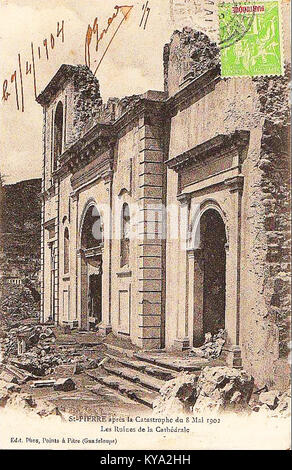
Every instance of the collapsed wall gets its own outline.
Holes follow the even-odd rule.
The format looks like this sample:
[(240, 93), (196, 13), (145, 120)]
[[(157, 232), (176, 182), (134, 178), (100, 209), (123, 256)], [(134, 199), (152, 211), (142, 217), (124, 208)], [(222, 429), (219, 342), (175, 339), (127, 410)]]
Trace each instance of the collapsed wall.
[(186, 27), (181, 31), (175, 31), (172, 35), (169, 43), (164, 46), (163, 56), (164, 72), (164, 89), (170, 96), (177, 92), (187, 75), (190, 74), (192, 78), (196, 78), (219, 64), (219, 50), (216, 44), (209, 39), (204, 33)]
[(83, 135), (97, 123), (112, 123), (128, 110), (140, 99), (140, 95), (133, 95), (124, 97), (120, 99), (115, 97), (110, 97), (104, 104), (100, 91), (99, 81), (87, 66), (82, 65), (70, 66), (73, 70), (72, 93), (68, 94), (68, 98), (71, 102), (67, 104), (73, 115), (73, 120), (70, 135), (68, 136), (67, 147), (78, 141)]

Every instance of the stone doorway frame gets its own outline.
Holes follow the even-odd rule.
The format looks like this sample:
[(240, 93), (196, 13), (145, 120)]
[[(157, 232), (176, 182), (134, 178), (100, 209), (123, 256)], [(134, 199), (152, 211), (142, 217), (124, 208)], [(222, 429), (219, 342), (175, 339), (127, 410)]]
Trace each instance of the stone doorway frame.
[(101, 257), (102, 281), (102, 304), (101, 321), (104, 322), (104, 300), (106, 297), (105, 283), (103, 279), (103, 269), (102, 267), (104, 263), (104, 243), (102, 243), (98, 246), (93, 248), (85, 249), (82, 246), (82, 234), (84, 226), (84, 222), (87, 214), (91, 207), (95, 207), (102, 220), (102, 216), (98, 210), (98, 204), (92, 199), (85, 204), (80, 221), (78, 233), (78, 244), (79, 248), (77, 250), (77, 280), (78, 302), (78, 317), (79, 329), (89, 331), (88, 299), (89, 279), (88, 263), (87, 259)]
[[(190, 339), (190, 347), (194, 344), (198, 347), (200, 341), (204, 334), (204, 253), (201, 244), (197, 247), (189, 248), (187, 250), (187, 271), (188, 293), (188, 310), (190, 314), (188, 320), (188, 335)], [(228, 233), (226, 217), (220, 206), (214, 201), (206, 201), (200, 209), (200, 212), (198, 216), (199, 222), (196, 226), (196, 231), (200, 229), (200, 223), (203, 215), (210, 210), (216, 211), (219, 215), (224, 225), (226, 241), (225, 246), (226, 259), (225, 268), (225, 293), (227, 289), (226, 281), (228, 244)], [(226, 298), (225, 301), (225, 311), (224, 315), (225, 319), (225, 327), (226, 325)]]
[[(207, 198), (201, 202), (200, 209), (198, 217), (201, 218), (204, 212), (210, 209), (216, 210), (219, 214), (224, 222), (226, 234), (226, 286), (225, 309), (225, 328), (227, 332), (227, 341), (224, 349), (227, 354), (227, 361), (230, 366), (241, 366), (240, 338), (240, 276), (241, 244), (241, 202), (243, 186), (243, 179), (242, 174), (224, 181), (224, 184), (229, 194), (231, 212), (226, 214), (219, 203), (214, 199)], [(202, 255), (200, 246), (195, 247), (189, 244), (186, 253), (186, 294), (185, 329), (185, 338), (178, 341), (182, 343), (183, 350), (193, 346), (194, 298), (196, 294), (195, 279), (197, 276), (197, 290), (202, 282)], [(180, 197), (181, 210), (184, 211), (189, 220), (191, 208), (192, 194), (182, 193)], [(200, 290), (202, 295), (203, 289)]]

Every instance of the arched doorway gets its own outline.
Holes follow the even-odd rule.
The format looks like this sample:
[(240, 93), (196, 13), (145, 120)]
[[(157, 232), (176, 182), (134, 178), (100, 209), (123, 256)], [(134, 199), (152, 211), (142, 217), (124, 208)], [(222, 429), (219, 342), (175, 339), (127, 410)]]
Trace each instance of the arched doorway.
[(86, 329), (95, 328), (102, 320), (102, 264), (103, 242), (101, 217), (95, 205), (90, 205), (83, 219), (80, 238), (81, 244), (81, 328)]
[(225, 328), (225, 294), (226, 272), (226, 254), (225, 250), (226, 240), (225, 225), (218, 211), (213, 209), (209, 209), (203, 213), (200, 221), (201, 247), (203, 255), (204, 267), (203, 300), (203, 330), (204, 334), (209, 332), (213, 334), (217, 333), (219, 329)]
[(226, 234), (224, 222), (220, 214), (216, 209), (210, 208), (203, 212), (200, 219), (199, 229), (200, 233), (200, 243), (199, 248), (194, 251), (195, 256), (194, 273), (194, 311), (193, 334), (193, 344), (198, 347), (204, 342), (204, 338), (206, 333), (216, 334), (221, 329), (225, 329), (225, 310), (226, 288)]

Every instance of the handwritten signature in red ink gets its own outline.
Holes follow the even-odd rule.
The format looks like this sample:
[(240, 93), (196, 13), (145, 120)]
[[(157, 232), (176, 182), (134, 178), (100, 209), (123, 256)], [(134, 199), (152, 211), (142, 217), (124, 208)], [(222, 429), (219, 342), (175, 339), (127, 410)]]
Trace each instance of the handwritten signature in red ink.
[(108, 18), (107, 22), (107, 26), (99, 35), (99, 26), (97, 16), (95, 19), (92, 26), (88, 24), (88, 27), (85, 38), (85, 64), (90, 68), (91, 64), (91, 60), (90, 47), (93, 37), (96, 36), (95, 51), (98, 52), (100, 43), (104, 37), (107, 33), (115, 19), (118, 15), (121, 10), (122, 15), (123, 15), (121, 20), (114, 31), (107, 46), (104, 51), (95, 69), (94, 74), (95, 75), (112, 42), (123, 22), (127, 20), (132, 9), (134, 5), (124, 5), (120, 6), (115, 6), (115, 11), (112, 16)]

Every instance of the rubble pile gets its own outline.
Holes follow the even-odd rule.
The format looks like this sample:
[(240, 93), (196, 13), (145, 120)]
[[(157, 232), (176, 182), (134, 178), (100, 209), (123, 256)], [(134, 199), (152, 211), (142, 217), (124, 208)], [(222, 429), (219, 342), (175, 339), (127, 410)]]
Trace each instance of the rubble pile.
[(52, 351), (52, 346), (55, 342), (55, 337), (51, 328), (40, 325), (28, 324), (21, 326), (14, 326), (9, 329), (7, 327), (5, 338), (2, 343), (5, 358), (16, 355), (20, 353), (19, 348), (20, 342), (23, 342), (23, 353), (27, 351), (27, 358), (29, 357), (29, 353), (34, 347), (34, 351), (30, 354), (37, 359), (38, 356), (43, 357), (47, 356)]
[[(42, 417), (52, 415), (61, 415), (57, 407), (48, 402), (40, 402), (42, 390), (46, 399), (58, 400), (61, 392), (69, 393), (84, 389), (84, 376), (74, 378), (74, 374), (82, 374), (88, 369), (96, 369), (104, 358), (103, 348), (101, 342), (80, 332), (65, 334), (61, 327), (50, 327), (46, 325), (34, 324), (26, 322), (26, 324), (5, 329), (5, 336), (2, 340), (3, 353), (4, 358), (0, 366), (0, 407), (20, 407), (38, 414)], [(32, 395), (26, 395), (31, 391)]]
[(181, 373), (174, 379), (167, 381), (160, 391), (160, 396), (154, 401), (153, 408), (156, 414), (173, 415), (187, 412), (196, 415), (204, 413), (208, 414), (213, 413), (221, 413), (226, 411), (252, 413), (252, 412), (263, 413), (268, 417), (287, 418), (291, 416), (291, 389), (282, 392), (265, 387), (264, 391), (258, 391), (254, 385), (254, 378), (243, 370), (221, 366), (219, 367), (212, 367), (206, 366), (201, 372), (199, 376), (193, 373)]
[(166, 414), (182, 413), (186, 411), (190, 411), (196, 400), (196, 383), (198, 378), (196, 375), (187, 373), (181, 373), (174, 379), (167, 381), (160, 390), (160, 396), (153, 402), (153, 409), (156, 414)]
[(1, 323), (7, 327), (11, 327), (15, 323), (27, 318), (39, 318), (39, 303), (34, 298), (29, 288), (24, 286), (16, 286), (10, 285), (5, 289), (1, 288), (4, 290), (0, 302), (0, 317)]
[[(103, 355), (97, 352), (97, 357), (93, 358), (87, 355), (88, 349), (85, 345), (75, 344), (58, 344), (52, 328), (44, 325), (25, 325), (9, 329), (6, 334), (6, 338), (3, 340), (4, 350), (4, 363), (8, 362), (19, 369), (26, 371), (33, 376), (44, 376), (54, 373), (54, 369), (61, 365), (73, 365), (73, 372), (78, 374), (88, 369), (93, 369), (97, 367)], [(21, 342), (24, 343), (24, 351), (20, 352)]]
[(12, 390), (11, 387), (9, 389), (9, 384), (7, 384), (3, 387), (0, 381), (0, 407), (8, 406), (13, 408), (22, 409), (28, 412), (37, 414), (41, 417), (46, 417), (54, 415), (58, 416), (62, 419), (64, 418), (58, 407), (51, 403), (43, 400), (33, 398), (33, 396), (28, 394), (22, 393), (14, 393), (20, 390)]
[(205, 339), (204, 343), (201, 347), (197, 348), (192, 348), (190, 355), (193, 356), (209, 359), (215, 359), (219, 357), (222, 351), (223, 346), (226, 340), (226, 330), (220, 329), (218, 333), (213, 335), (210, 333), (205, 334)]
[(260, 393), (257, 400), (254, 399), (250, 405), (253, 411), (265, 414), (272, 417), (278, 417), (287, 418), (291, 416), (291, 388), (284, 392), (281, 392), (277, 390), (271, 389), (271, 390)]
[(253, 377), (242, 370), (226, 367), (205, 367), (202, 371), (197, 382), (196, 399), (195, 405), (193, 411), (196, 413), (206, 411), (213, 411), (218, 412), (225, 410), (241, 411), (247, 409), (248, 404), (252, 394), (254, 385), (254, 381)]

